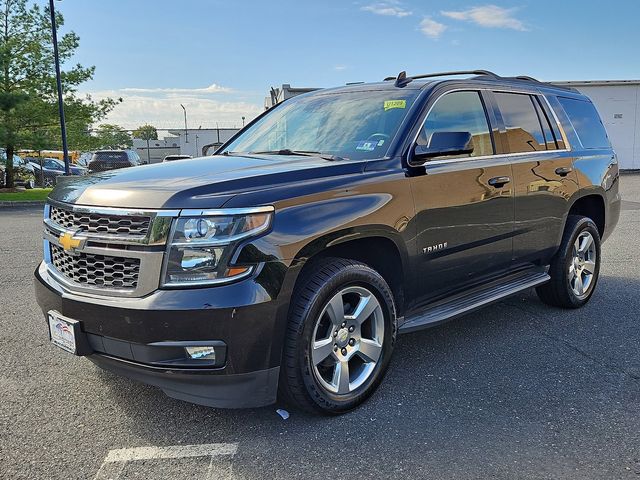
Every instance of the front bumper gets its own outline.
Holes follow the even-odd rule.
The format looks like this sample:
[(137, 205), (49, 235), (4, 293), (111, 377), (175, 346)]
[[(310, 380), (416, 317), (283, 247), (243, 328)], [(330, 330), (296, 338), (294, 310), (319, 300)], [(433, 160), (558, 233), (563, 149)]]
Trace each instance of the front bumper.
[[(143, 298), (121, 298), (79, 294), (67, 291), (50, 274), (43, 263), (35, 272), (36, 298), (45, 316), (50, 309), (79, 322), (88, 347), (88, 359), (106, 369), (139, 381), (160, 387), (168, 396), (204, 405), (225, 408), (255, 407), (273, 403), (276, 399), (284, 327), (288, 305), (278, 301), (269, 281), (264, 283), (263, 278), (274, 279), (269, 274), (267, 264), (262, 274), (233, 284), (208, 288), (176, 290), (158, 290)], [(223, 364), (204, 366), (188, 366), (172, 364), (162, 346), (168, 342), (212, 342), (224, 346)]]

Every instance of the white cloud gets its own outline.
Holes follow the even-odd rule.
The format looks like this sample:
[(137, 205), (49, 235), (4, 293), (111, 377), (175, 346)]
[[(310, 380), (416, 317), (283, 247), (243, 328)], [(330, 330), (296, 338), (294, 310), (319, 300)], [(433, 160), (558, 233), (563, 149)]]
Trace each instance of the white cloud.
[(144, 123), (149, 123), (160, 129), (177, 128), (183, 128), (184, 124), (183, 111), (179, 104), (184, 104), (187, 110), (189, 127), (215, 128), (217, 124), (221, 127), (241, 126), (243, 116), (249, 121), (263, 111), (261, 96), (245, 98), (239, 93), (233, 95), (213, 98), (206, 92), (193, 91), (203, 89), (137, 89), (133, 90), (125, 89), (84, 92), (89, 94), (96, 100), (108, 97), (123, 99), (101, 123), (114, 123), (131, 130)]
[(470, 8), (466, 10), (456, 11), (441, 11), (441, 14), (452, 19), (471, 22), (486, 28), (503, 28), (521, 31), (526, 31), (527, 29), (522, 21), (513, 16), (516, 9), (512, 8), (504, 8), (494, 5), (487, 5)]
[(186, 94), (197, 95), (215, 93), (228, 93), (232, 91), (230, 88), (220, 86), (215, 83), (203, 88), (143, 88), (131, 87), (120, 89), (124, 92), (135, 93), (169, 93)]
[(444, 32), (447, 28), (447, 26), (432, 19), (426, 16), (420, 23), (420, 29), (423, 34), (431, 38), (436, 39), (440, 37)]
[(342, 64), (338, 64), (333, 67), (335, 71), (342, 71), (347, 69), (348, 68), (347, 66)]
[(392, 16), (400, 18), (412, 15), (413, 12), (410, 11), (401, 6), (400, 2), (391, 1), (385, 2), (374, 3), (361, 7), (361, 10), (379, 15), (388, 16)]

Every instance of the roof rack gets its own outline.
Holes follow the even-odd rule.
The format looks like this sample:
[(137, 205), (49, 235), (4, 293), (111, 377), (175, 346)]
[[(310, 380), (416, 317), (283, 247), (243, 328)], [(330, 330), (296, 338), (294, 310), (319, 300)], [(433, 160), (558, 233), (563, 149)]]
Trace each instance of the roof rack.
[(491, 71), (479, 69), (481, 70), (469, 70), (442, 72), (415, 75), (408, 77), (405, 71), (400, 72), (397, 77), (386, 77), (383, 81), (388, 81), (395, 80), (395, 87), (403, 87), (415, 79), (431, 78), (436, 77), (459, 75), (471, 75), (484, 76), (494, 80), (521, 81), (539, 83), (537, 84), (548, 85), (556, 88), (573, 91), (577, 91), (576, 89), (569, 87), (540, 81), (535, 78), (530, 76), (522, 75), (511, 77), (502, 77)]
[(501, 78), (496, 74), (487, 70), (464, 70), (462, 71), (453, 71), (424, 74), (414, 75), (408, 78), (405, 71), (400, 72), (397, 77), (387, 77), (383, 80), (386, 81), (395, 80), (395, 86), (403, 86), (415, 79), (430, 78), (435, 77), (471, 74), (476, 75), (484, 75), (496, 78)]

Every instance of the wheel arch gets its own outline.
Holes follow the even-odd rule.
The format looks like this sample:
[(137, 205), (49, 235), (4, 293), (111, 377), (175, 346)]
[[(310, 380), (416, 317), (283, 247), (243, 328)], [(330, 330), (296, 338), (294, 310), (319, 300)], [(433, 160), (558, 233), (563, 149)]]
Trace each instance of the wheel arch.
[(568, 215), (580, 215), (588, 217), (596, 224), (600, 237), (603, 238), (605, 234), (606, 224), (606, 208), (605, 200), (602, 194), (598, 193), (588, 193), (574, 200), (568, 211)]
[(407, 296), (406, 287), (409, 273), (408, 264), (408, 253), (404, 241), (396, 231), (384, 226), (379, 226), (362, 231), (354, 231), (350, 229), (332, 233), (315, 239), (303, 247), (296, 256), (295, 260), (303, 264), (297, 279), (302, 278), (304, 272), (313, 266), (315, 262), (322, 258), (335, 257), (361, 261), (375, 270), (383, 277), (392, 290), (399, 317), (403, 315)]

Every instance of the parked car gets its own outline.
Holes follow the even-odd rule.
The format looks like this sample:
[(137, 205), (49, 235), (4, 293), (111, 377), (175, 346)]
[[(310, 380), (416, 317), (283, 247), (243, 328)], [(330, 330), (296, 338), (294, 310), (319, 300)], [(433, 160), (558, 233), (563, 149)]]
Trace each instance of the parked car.
[(120, 171), (109, 176), (78, 178), (69, 186), (54, 189), (45, 208), (44, 260), (36, 272), (36, 292), (54, 344), (111, 371), (157, 386), (173, 397), (213, 407), (253, 407), (276, 402), (277, 395), (297, 408), (324, 414), (339, 414), (360, 405), (378, 387), (388, 367), (398, 334), (427, 328), (534, 287), (542, 301), (564, 309), (585, 306), (596, 289), (601, 261), (601, 245), (617, 224), (620, 208), (618, 161), (594, 105), (578, 91), (521, 77), (507, 78), (485, 71), (473, 71), (470, 78), (439, 73), (408, 77), (404, 72), (383, 82), (316, 91), (292, 98), (263, 113), (224, 145), (216, 156)]
[[(44, 175), (44, 180), (40, 173), (40, 158), (34, 157), (26, 157), (25, 160), (32, 166), (35, 177), (38, 184), (42, 183), (42, 186), (47, 187), (53, 187), (56, 183), (56, 179), (57, 177), (65, 174), (65, 167), (64, 162), (53, 158), (46, 158), (42, 159), (42, 163)], [(70, 171), (71, 175), (85, 175), (88, 173), (87, 169), (81, 166), (70, 164)]]
[[(33, 168), (19, 156), (14, 154), (13, 157), (13, 164), (14, 186), (22, 186), (29, 190), (35, 187), (35, 178)], [(6, 184), (6, 153), (4, 150), (0, 150), (0, 187), (4, 187)]]
[(88, 165), (89, 172), (92, 173), (130, 167), (139, 165), (141, 162), (139, 155), (133, 150), (102, 150), (94, 152), (94, 153)]
[(193, 157), (190, 155), (181, 155), (177, 154), (175, 155), (168, 155), (164, 157), (163, 162), (167, 162), (185, 159), (189, 159)]

